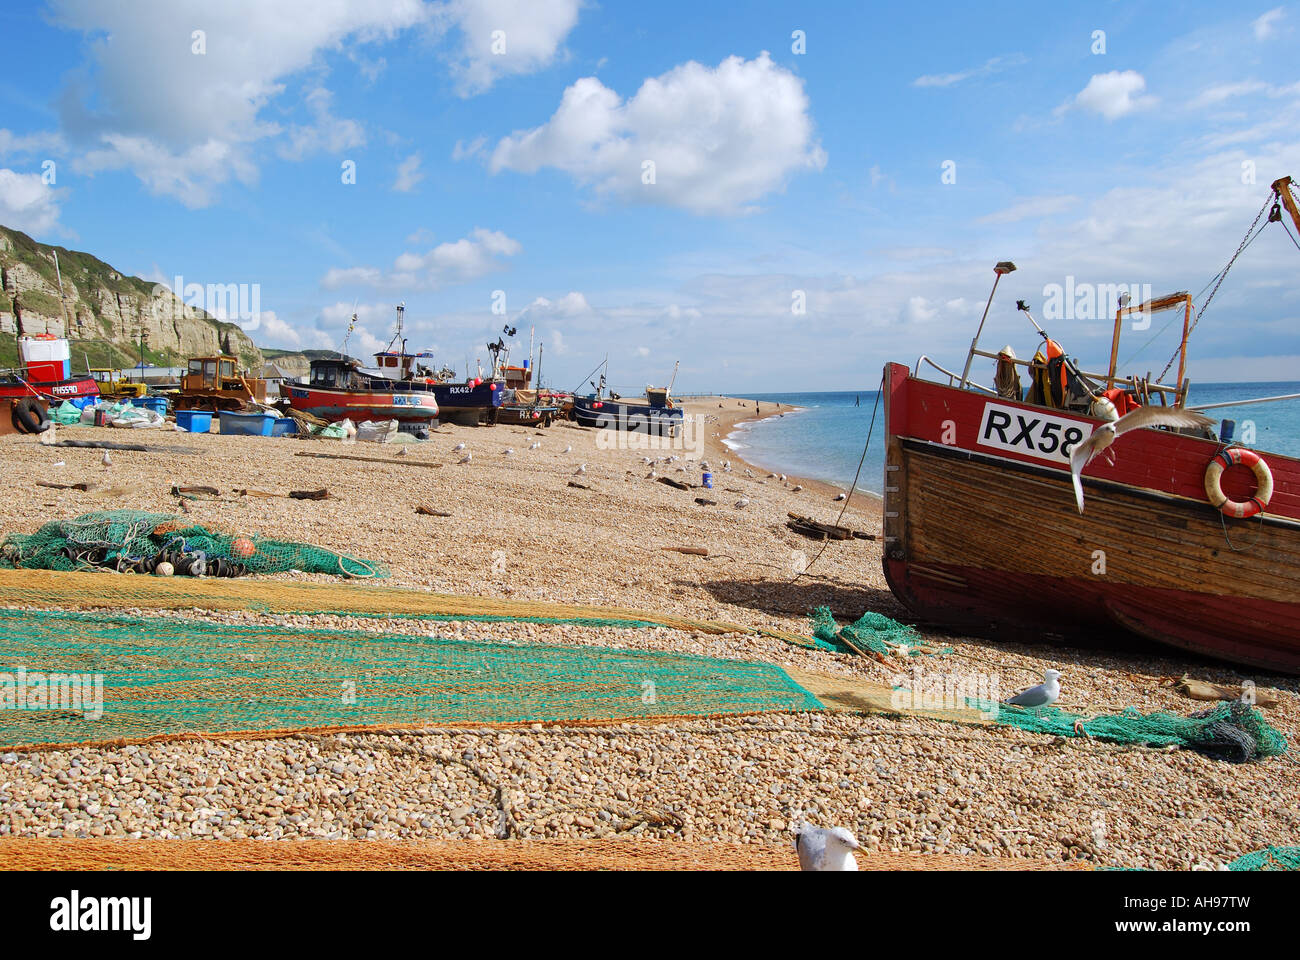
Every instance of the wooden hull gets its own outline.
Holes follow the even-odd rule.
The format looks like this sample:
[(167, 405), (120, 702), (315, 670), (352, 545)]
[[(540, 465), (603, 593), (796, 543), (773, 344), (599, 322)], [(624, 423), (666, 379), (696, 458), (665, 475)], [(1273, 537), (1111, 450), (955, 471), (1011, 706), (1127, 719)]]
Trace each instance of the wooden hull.
[[(1002, 400), (912, 378), (905, 366), (886, 367), (888, 441), (885, 482), (885, 574), (896, 596), (920, 617), (979, 633), (1053, 635), (1079, 642), (1118, 640), (1136, 634), (1159, 643), (1253, 667), (1300, 674), (1300, 461), (1274, 454), (1263, 454), (1274, 475), (1275, 493), (1263, 520), (1228, 519), (1208, 503), (1202, 486), (1205, 469), (1220, 444), (1152, 429), (1128, 433), (1114, 443), (1115, 464), (1098, 458), (1084, 471), (1085, 515), (1076, 511), (1067, 463), (1027, 444), (1004, 444), (1037, 419), (1039, 447), (1053, 446), (1040, 430), (1050, 422), (1077, 422), (1085, 438), (1096, 420)], [(1250, 473), (1235, 469), (1224, 474), (1225, 494), (1242, 500), (1254, 489)], [(990, 416), (1007, 413), (1014, 426), (989, 438)]]

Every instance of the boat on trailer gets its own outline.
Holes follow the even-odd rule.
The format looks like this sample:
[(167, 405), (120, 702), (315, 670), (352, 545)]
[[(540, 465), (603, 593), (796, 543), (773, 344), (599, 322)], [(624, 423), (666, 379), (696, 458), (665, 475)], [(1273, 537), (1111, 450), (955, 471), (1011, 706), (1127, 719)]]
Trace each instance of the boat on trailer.
[[(1105, 373), (1082, 372), (1039, 327), (1045, 344), (1030, 362), (978, 349), (978, 331), (960, 375), (922, 356), (914, 369), (892, 362), (884, 368), (883, 396), (887, 437), (884, 483), (884, 573), (894, 594), (919, 618), (967, 632), (1004, 637), (1055, 637), (1083, 644), (1126, 633), (1235, 664), (1300, 675), (1300, 460), (1232, 443), (1232, 420), (1213, 430), (1136, 429), (1119, 435), (1109, 453), (1092, 460), (1080, 473), (1086, 507), (1076, 507), (1069, 455), (1099, 427), (1115, 420), (1119, 410), (1152, 403), (1188, 410), (1241, 406), (1243, 402), (1190, 406), (1185, 354), (1192, 323), (1192, 297), (1180, 294), (1117, 309), (1109, 367)], [(1116, 361), (1121, 327), (1136, 312), (1182, 308), (1177, 385), (1118, 375)], [(1035, 384), (1024, 398), (1016, 387), (999, 391), (970, 381), (970, 364), (975, 356), (999, 360), (999, 384), (1019, 382), (1002, 374), (1026, 366)], [(1285, 211), (1300, 233), (1300, 214), (1288, 177), (1273, 184), (1273, 222)], [(996, 267), (994, 291), (1014, 264)], [(922, 378), (923, 368), (947, 381)], [(1295, 400), (1296, 395), (1247, 401)]]

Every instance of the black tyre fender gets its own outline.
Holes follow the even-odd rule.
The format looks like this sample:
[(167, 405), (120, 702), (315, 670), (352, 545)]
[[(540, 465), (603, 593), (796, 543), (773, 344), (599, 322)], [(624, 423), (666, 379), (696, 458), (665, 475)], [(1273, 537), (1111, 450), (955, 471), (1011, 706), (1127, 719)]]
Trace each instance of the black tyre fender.
[(38, 399), (33, 397), (24, 397), (14, 404), (12, 417), (14, 426), (22, 432), (32, 434), (39, 434), (49, 429), (50, 425), (46, 406)]

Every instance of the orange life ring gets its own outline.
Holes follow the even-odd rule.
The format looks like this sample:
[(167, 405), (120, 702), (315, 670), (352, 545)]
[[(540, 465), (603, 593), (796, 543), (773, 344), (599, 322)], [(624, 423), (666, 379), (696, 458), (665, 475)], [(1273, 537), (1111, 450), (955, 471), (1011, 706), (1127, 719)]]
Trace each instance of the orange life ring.
[[(1207, 465), (1204, 480), (1204, 488), (1211, 504), (1228, 516), (1236, 518), (1247, 518), (1255, 516), (1267, 507), (1273, 492), (1273, 478), (1269, 466), (1256, 452), (1243, 448), (1232, 448), (1219, 452)], [(1245, 502), (1232, 501), (1222, 492), (1221, 479), (1223, 471), (1233, 465), (1244, 465), (1251, 469), (1255, 476), (1257, 487), (1254, 495)]]

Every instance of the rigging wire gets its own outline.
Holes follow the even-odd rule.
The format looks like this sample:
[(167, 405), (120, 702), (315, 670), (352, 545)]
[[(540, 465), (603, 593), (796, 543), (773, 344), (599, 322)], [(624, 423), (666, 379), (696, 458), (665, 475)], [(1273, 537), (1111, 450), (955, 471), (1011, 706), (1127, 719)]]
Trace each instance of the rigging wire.
[[(857, 484), (869, 447), (873, 433), (881, 395), (885, 387), (885, 380), (883, 375), (876, 397), (866, 441), (857, 469), (855, 476), (835, 525), (839, 526), (844, 516), (853, 494), (857, 488)], [(823, 542), (820, 550), (807, 565), (792, 578), (792, 583), (807, 572), (817, 561), (830, 543), (828, 539)]]
[[(1271, 195), (1264, 203), (1233, 256), (1214, 280), (1214, 285), (1209, 295), (1198, 311), (1187, 331), (1188, 338), (1196, 327), (1232, 267), (1243, 252), (1259, 235), (1267, 224), (1260, 225), (1260, 220), (1271, 206), (1273, 199)], [(1171, 368), (1180, 351), (1176, 349), (1155, 382), (1160, 384)]]

